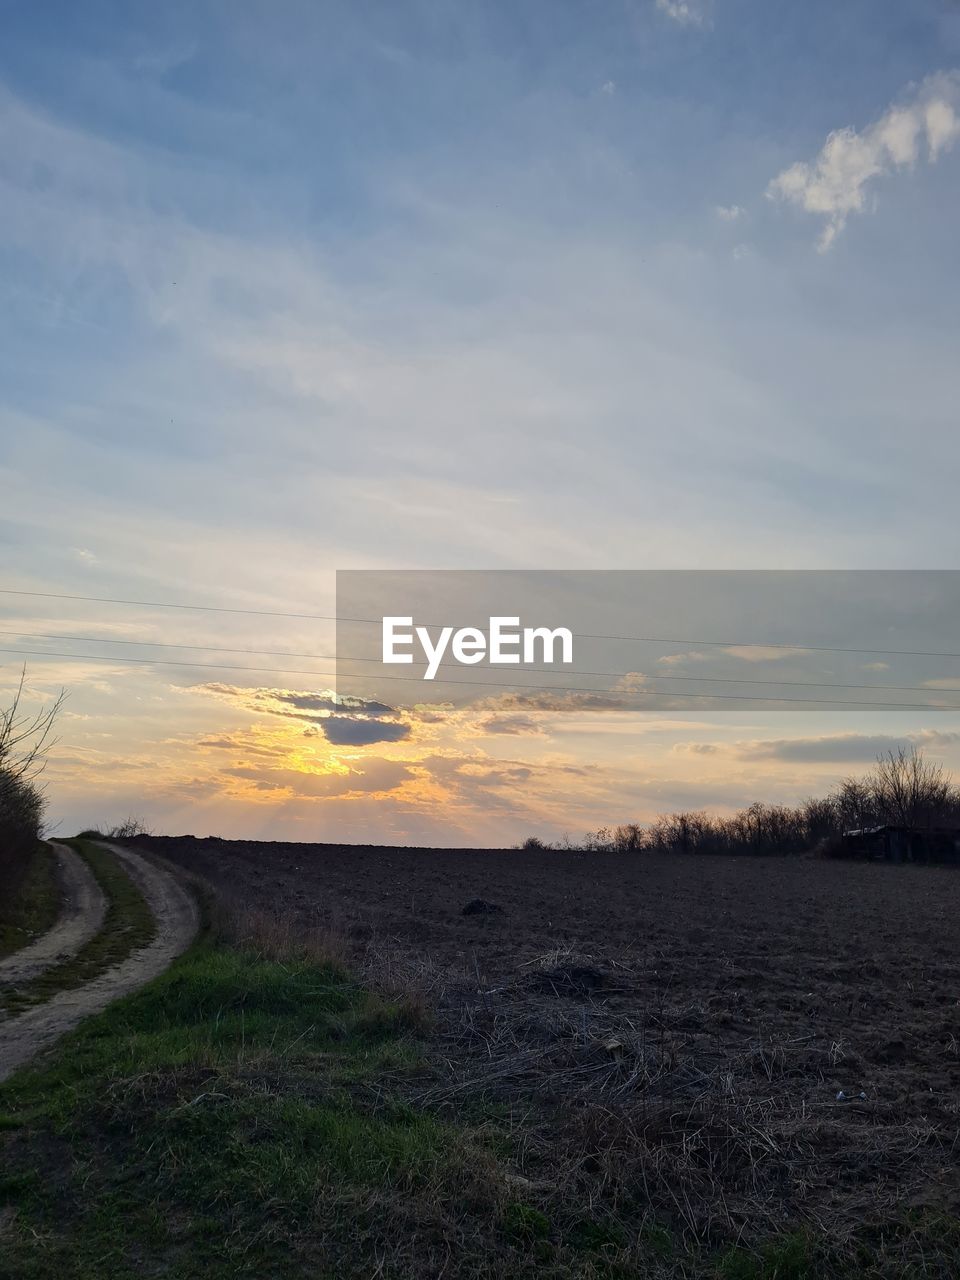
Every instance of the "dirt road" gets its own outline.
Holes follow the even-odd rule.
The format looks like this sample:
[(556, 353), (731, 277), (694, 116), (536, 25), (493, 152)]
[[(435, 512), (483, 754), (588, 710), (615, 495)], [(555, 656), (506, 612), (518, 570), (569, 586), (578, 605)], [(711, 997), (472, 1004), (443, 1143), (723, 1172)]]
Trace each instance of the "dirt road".
[(157, 934), (152, 942), (76, 989), (60, 992), (44, 1003), (0, 1025), (0, 1081), (5, 1079), (37, 1053), (53, 1044), (60, 1036), (73, 1029), (85, 1018), (101, 1011), (118, 998), (130, 993), (162, 973), (172, 961), (186, 949), (195, 936), (199, 920), (196, 902), (188, 890), (168, 872), (137, 854), (114, 845), (104, 845), (120, 859), (143, 894), (157, 922)]
[(0, 985), (13, 985), (31, 981), (46, 970), (76, 954), (101, 928), (106, 914), (107, 904), (105, 897), (85, 860), (67, 845), (52, 843), (57, 858), (62, 900), (61, 914), (53, 927), (28, 946), (0, 961)]

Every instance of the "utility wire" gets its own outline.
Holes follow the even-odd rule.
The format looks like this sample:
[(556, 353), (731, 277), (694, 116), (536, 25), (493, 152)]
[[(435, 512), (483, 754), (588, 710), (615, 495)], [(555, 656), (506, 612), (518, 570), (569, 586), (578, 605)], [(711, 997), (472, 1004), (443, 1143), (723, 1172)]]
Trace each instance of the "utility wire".
[[(830, 646), (780, 642), (729, 640), (583, 633), (577, 632), (577, 638), (637, 643), (691, 645), (727, 648), (749, 648), (795, 650), (807, 652), (842, 653), (869, 655), (927, 657), (960, 659), (960, 652)], [(0, 594), (17, 595), (39, 598), (126, 605), (149, 608), (163, 608), (262, 617), (346, 623), (381, 625), (382, 618), (349, 617), (341, 615), (326, 615), (232, 608), (220, 606), (187, 604), (172, 602), (146, 601), (0, 588)], [(421, 623), (435, 628), (451, 624)]]
[[(94, 661), (144, 666), (172, 666), (200, 670), (230, 670), (281, 675), (303, 675), (337, 680), (337, 673), (295, 669), (281, 669), (229, 664), (191, 663), (187, 661), (62, 653), (45, 650), (37, 651), (0, 647), (0, 653), (8, 653), (23, 657), (55, 658), (79, 661)], [(602, 689), (586, 686), (537, 685), (524, 682), (454, 680), (442, 677), (428, 682), (414, 676), (390, 676), (374, 673), (364, 676), (352, 673), (349, 678), (414, 683), (421, 687), (442, 684), (453, 684), (487, 689), (494, 692), (500, 689), (530, 689), (538, 691), (601, 694), (619, 697), (669, 698), (679, 696), (671, 692), (640, 689), (630, 690)], [(960, 710), (960, 704), (864, 701), (853, 699), (831, 699), (690, 692), (689, 697), (712, 700), (790, 703), (910, 710)]]
[[(52, 640), (211, 652), (268, 656), (284, 656), (334, 662), (383, 664), (381, 658), (344, 655), (217, 646), (104, 637), (0, 630), (0, 636), (15, 636), (25, 639)], [(828, 688), (933, 693), (938, 691), (928, 685), (901, 686), (872, 682), (857, 683), (742, 677), (718, 677), (707, 675), (671, 675), (642, 673), (644, 678), (657, 681), (711, 683), (784, 687)], [(614, 679), (622, 679), (641, 673), (588, 671), (574, 668), (524, 667), (524, 671), (533, 674), (551, 674)], [(443, 659), (438, 666), (443, 669), (458, 668), (459, 664)]]

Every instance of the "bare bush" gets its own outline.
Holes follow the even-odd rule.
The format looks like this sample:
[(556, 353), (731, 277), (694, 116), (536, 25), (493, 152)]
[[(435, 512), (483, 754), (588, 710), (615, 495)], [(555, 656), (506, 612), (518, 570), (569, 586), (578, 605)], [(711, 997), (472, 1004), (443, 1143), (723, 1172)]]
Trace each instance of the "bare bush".
[(50, 704), (33, 713), (22, 710), (25, 678), (24, 668), (9, 707), (0, 714), (0, 883), (5, 901), (11, 901), (21, 881), (40, 836), (44, 805), (43, 795), (37, 781), (43, 770), (47, 752), (53, 744), (51, 734), (64, 697), (63, 692)]
[(150, 834), (142, 818), (128, 816), (124, 821), (109, 830), (107, 838), (116, 841), (131, 840)]
[(614, 832), (613, 843), (616, 852), (633, 852), (641, 850), (645, 845), (645, 833), (643, 828), (635, 823), (628, 823), (617, 827)]

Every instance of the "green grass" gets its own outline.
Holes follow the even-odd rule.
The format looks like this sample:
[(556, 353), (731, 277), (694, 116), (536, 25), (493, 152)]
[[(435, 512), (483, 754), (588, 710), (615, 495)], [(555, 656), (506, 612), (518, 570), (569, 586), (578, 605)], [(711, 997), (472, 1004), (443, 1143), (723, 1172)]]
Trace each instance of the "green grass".
[(717, 1272), (718, 1280), (815, 1280), (821, 1272), (814, 1241), (806, 1233), (798, 1232), (766, 1245), (756, 1254), (742, 1249), (735, 1249), (726, 1253), (720, 1261)]
[(0, 991), (0, 1009), (12, 1014), (44, 1001), (57, 992), (73, 988), (106, 969), (119, 963), (135, 950), (149, 943), (155, 935), (155, 921), (144, 898), (115, 855), (88, 840), (66, 841), (86, 859), (107, 899), (108, 905), (103, 927), (75, 956), (47, 970), (36, 979), (14, 990)]
[(0, 958), (7, 956), (27, 945), (55, 924), (60, 908), (60, 896), (57, 882), (55, 854), (49, 845), (41, 843), (37, 847), (20, 888), (13, 901), (0, 907)]
[(8, 1207), (6, 1228), (0, 1235), (0, 1276), (88, 1280), (149, 1275), (214, 1278), (297, 1274), (340, 1276), (339, 1254), (355, 1248), (357, 1230), (376, 1231), (378, 1195), (400, 1202), (462, 1175), (465, 1157), (457, 1134), (439, 1121), (369, 1092), (371, 1078), (408, 1069), (418, 1061), (402, 1009), (367, 995), (336, 969), (303, 963), (281, 964), (205, 942), (140, 994), (116, 1005), (65, 1041), (55, 1063), (41, 1071), (22, 1073), (0, 1090), (0, 1205)]

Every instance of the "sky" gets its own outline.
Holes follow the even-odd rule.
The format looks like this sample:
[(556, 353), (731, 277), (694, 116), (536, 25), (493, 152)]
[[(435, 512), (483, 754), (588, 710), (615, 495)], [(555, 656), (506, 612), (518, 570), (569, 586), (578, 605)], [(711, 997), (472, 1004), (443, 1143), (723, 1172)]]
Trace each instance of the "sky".
[[(326, 720), (334, 615), (336, 569), (951, 569), (957, 564), (957, 230), (960, 183), (960, 6), (953, 0), (860, 0), (781, 7), (755, 0), (527, 0), (523, 3), (203, 0), (157, 4), (0, 0), (0, 587), (0, 696), (25, 663), (34, 704), (69, 690), (46, 780), (51, 825), (61, 832), (138, 813), (154, 830), (232, 836), (481, 845), (641, 818), (678, 806), (717, 810), (820, 792), (894, 742), (915, 742), (958, 769), (960, 717), (945, 711), (726, 710), (705, 701), (697, 711), (477, 706), (430, 718), (396, 700), (405, 735), (372, 743)], [(637, 671), (690, 668), (729, 678), (745, 659), (687, 649), (636, 653)], [(942, 689), (960, 673), (947, 659), (920, 675)], [(65, 595), (156, 602), (137, 606), (55, 598)], [(863, 678), (884, 679), (879, 655)]]

